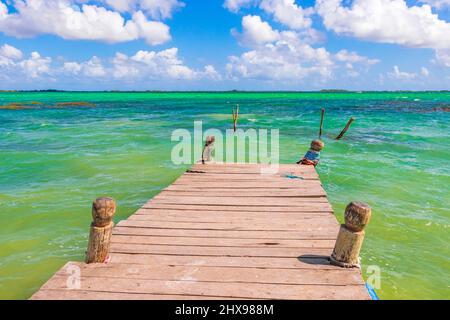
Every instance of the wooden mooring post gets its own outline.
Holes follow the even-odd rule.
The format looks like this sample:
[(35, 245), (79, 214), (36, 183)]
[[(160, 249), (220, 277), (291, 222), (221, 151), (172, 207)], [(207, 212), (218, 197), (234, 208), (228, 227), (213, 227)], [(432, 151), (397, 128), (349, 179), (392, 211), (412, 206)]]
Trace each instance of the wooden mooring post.
[(116, 210), (116, 204), (113, 198), (101, 197), (103, 198), (98, 198), (93, 202), (92, 211), (93, 222), (91, 224), (88, 247), (86, 254), (86, 258), (85, 262), (88, 264), (93, 263), (103, 263), (107, 260), (109, 253), (112, 231), (114, 224), (112, 220)]
[(202, 163), (205, 164), (206, 162), (210, 162), (213, 160), (212, 157), (212, 153), (214, 149), (215, 136), (207, 136), (202, 154)]
[(364, 228), (369, 223), (371, 216), (371, 209), (367, 204), (360, 202), (352, 202), (346, 207), (345, 214), (345, 224), (341, 225), (334, 249), (330, 259), (331, 264), (347, 268), (360, 267), (359, 255), (363, 242), (365, 234)]

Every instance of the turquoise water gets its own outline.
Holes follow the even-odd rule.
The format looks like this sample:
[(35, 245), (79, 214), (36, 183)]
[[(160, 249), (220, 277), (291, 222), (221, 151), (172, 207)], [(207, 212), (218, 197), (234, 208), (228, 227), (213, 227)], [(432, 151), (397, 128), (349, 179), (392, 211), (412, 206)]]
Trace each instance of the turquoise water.
[[(396, 92), (392, 93), (0, 93), (0, 105), (22, 102), (31, 108), (0, 108), (0, 299), (26, 299), (68, 260), (82, 260), (86, 246), (92, 199), (107, 194), (118, 201), (117, 221), (124, 219), (179, 176), (188, 166), (175, 166), (170, 159), (171, 149), (177, 143), (170, 141), (172, 130), (179, 128), (192, 129), (194, 120), (202, 120), (204, 128), (230, 129), (231, 125), (231, 105), (240, 103), (240, 128), (280, 129), (280, 162), (292, 163), (304, 154), (311, 139), (317, 136), (321, 108), (326, 108), (324, 140), (326, 144), (318, 170), (336, 214), (341, 221), (345, 205), (352, 200), (363, 200), (373, 207), (373, 218), (368, 228), (362, 255), (363, 273), (367, 277), (367, 266), (376, 265), (381, 268), (381, 288), (376, 291), (381, 299), (427, 298), (450, 299), (449, 231), (450, 219), (449, 187), (450, 183), (450, 93), (429, 93)], [(352, 115), (357, 119), (343, 140), (333, 140)], [(57, 102), (88, 101), (96, 106), (55, 107)], [(32, 100), (43, 104), (31, 104)]]

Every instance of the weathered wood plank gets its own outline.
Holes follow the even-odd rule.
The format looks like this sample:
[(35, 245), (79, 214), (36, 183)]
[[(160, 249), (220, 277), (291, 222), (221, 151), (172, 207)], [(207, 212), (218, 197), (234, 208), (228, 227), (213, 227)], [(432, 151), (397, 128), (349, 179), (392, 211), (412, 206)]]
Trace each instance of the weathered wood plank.
[[(205, 282), (191, 281), (174, 281), (119, 278), (95, 277), (84, 277), (81, 283), (81, 290), (92, 291), (122, 292), (143, 294), (145, 293), (150, 294), (211, 296), (216, 296), (219, 291), (223, 297), (252, 299), (347, 299), (356, 300), (369, 298), (365, 294), (365, 289), (364, 285), (347, 285), (343, 286), (327, 285), (267, 284), (253, 283)], [(44, 289), (62, 289), (66, 288), (67, 276), (63, 276), (55, 275), (52, 280), (43, 286)]]
[(137, 244), (168, 245), (208, 246), (227, 247), (272, 247), (276, 248), (280, 247), (305, 248), (320, 248), (333, 249), (335, 242), (334, 240), (322, 239), (306, 239), (301, 241), (289, 239), (285, 239), (273, 241), (269, 241), (268, 239), (247, 239), (225, 238), (209, 238), (206, 243), (205, 238), (195, 238), (187, 236), (181, 237), (141, 236), (129, 236), (116, 234), (112, 239), (112, 243)]
[(231, 297), (211, 296), (201, 295), (203, 296), (193, 295), (167, 295), (155, 293), (151, 294), (141, 293), (119, 292), (77, 290), (57, 289), (41, 289), (31, 297), (31, 300), (235, 300)]
[(223, 213), (219, 214), (213, 211), (197, 212), (180, 212), (170, 213), (147, 211), (142, 211), (144, 212), (134, 214), (127, 219), (130, 220), (159, 221), (169, 221), (173, 222), (177, 221), (186, 222), (197, 222), (201, 223), (208, 222), (216, 222), (228, 223), (231, 221), (235, 221), (249, 223), (267, 223), (267, 220), (274, 219), (279, 222), (294, 222), (309, 221), (331, 223), (329, 217), (331, 214), (302, 213), (286, 215), (281, 213), (274, 213), (276, 214), (267, 213), (249, 212), (245, 214), (224, 211)]
[(164, 217), (184, 219), (192, 219), (200, 221), (196, 219), (203, 218), (207, 219), (210, 218), (215, 220), (213, 221), (224, 221), (228, 222), (237, 219), (261, 219), (267, 221), (267, 219), (292, 219), (293, 222), (297, 219), (321, 219), (325, 218), (329, 220), (329, 216), (334, 217), (332, 211), (324, 211), (316, 212), (312, 211), (296, 212), (278, 212), (256, 211), (237, 211), (203, 210), (183, 210), (167, 209), (145, 208), (141, 208), (133, 215), (127, 219), (132, 219), (136, 217), (146, 216), (150, 218), (154, 217), (156, 220), (160, 217)]
[(114, 229), (113, 234), (132, 235), (132, 234), (139, 235), (168, 236), (179, 236), (202, 237), (207, 238), (211, 237), (228, 238), (247, 238), (270, 239), (295, 239), (299, 240), (306, 239), (336, 239), (339, 229), (338, 225), (334, 231), (327, 230), (277, 231), (247, 231), (225, 230), (214, 230), (192, 229), (163, 229), (153, 228), (131, 227), (124, 227), (119, 225)]
[(146, 254), (159, 254), (172, 255), (217, 256), (240, 257), (244, 256), (249, 257), (256, 257), (260, 256), (265, 257), (286, 257), (297, 258), (300, 256), (313, 256), (317, 255), (328, 256), (332, 254), (332, 249), (322, 248), (276, 248), (268, 247), (264, 248), (256, 247), (217, 247), (195, 246), (160, 245), (127, 244), (116, 243), (111, 243), (111, 253), (123, 253)]
[(332, 206), (328, 203), (305, 203), (301, 205), (295, 207), (283, 206), (261, 206), (263, 207), (251, 206), (244, 207), (237, 205), (214, 205), (192, 204), (194, 205), (178, 204), (155, 203), (150, 200), (143, 207), (143, 209), (164, 209), (176, 210), (180, 211), (193, 210), (200, 212), (205, 211), (224, 211), (243, 212), (241, 211), (262, 212), (284, 213), (291, 212), (295, 213), (308, 212), (332, 212)]
[(321, 197), (311, 198), (311, 197), (287, 199), (274, 197), (252, 198), (250, 197), (245, 199), (237, 198), (207, 197), (203, 197), (183, 196), (179, 195), (175, 196), (163, 195), (162, 194), (153, 198), (150, 203), (182, 204), (191, 205), (196, 205), (200, 204), (205, 205), (216, 205), (214, 206), (223, 205), (229, 206), (231, 205), (244, 207), (251, 206), (257, 207), (264, 206), (274, 207), (281, 206), (286, 206), (295, 207), (314, 202), (315, 203), (321, 203), (328, 204), (326, 197)]
[(251, 224), (245, 221), (221, 222), (209, 222), (173, 221), (138, 220), (127, 219), (118, 223), (117, 226), (126, 226), (131, 227), (169, 229), (219, 230), (250, 231), (296, 231), (301, 229), (306, 231), (325, 230), (337, 231), (337, 224), (332, 221), (318, 221), (314, 220), (310, 221), (300, 221), (296, 222), (284, 221), (286, 222), (275, 221), (269, 224), (267, 223), (255, 222)]
[[(303, 270), (297, 269), (285, 269), (267, 268), (263, 269), (227, 267), (212, 267), (196, 265), (185, 266), (124, 264), (110, 263), (106, 265), (102, 264), (94, 264), (88, 265), (79, 263), (77, 264), (70, 264), (80, 267), (81, 277), (94, 277), (117, 278), (135, 279), (156, 280), (210, 282), (221, 282), (275, 284), (294, 284), (305, 285), (309, 284), (324, 285), (361, 285), (363, 283), (359, 274), (352, 272), (348, 272), (342, 273), (339, 268), (324, 270), (307, 269)], [(55, 274), (61, 276), (66, 276), (72, 274), (63, 268)]]
[[(132, 264), (157, 265), (173, 265), (178, 266), (195, 265), (219, 267), (264, 268), (287, 269), (336, 269), (337, 267), (331, 265), (327, 256), (308, 256), (297, 258), (271, 257), (242, 257), (234, 258), (218, 256), (189, 256), (151, 255), (142, 255), (117, 253), (112, 256), (111, 263)], [(339, 269), (343, 271), (355, 272), (350, 269)]]
[(162, 190), (161, 195), (176, 196), (189, 196), (194, 197), (198, 196), (217, 197), (241, 197), (246, 198), (253, 197), (251, 198), (260, 197), (277, 197), (282, 198), (305, 197), (311, 198), (312, 197), (325, 197), (326, 193), (322, 190), (318, 189), (314, 190), (314, 189), (299, 190), (295, 189), (285, 190), (269, 190), (255, 191), (252, 189), (226, 190), (227, 189), (210, 190), (206, 190), (202, 189), (198, 190), (167, 190), (167, 189), (163, 191)]

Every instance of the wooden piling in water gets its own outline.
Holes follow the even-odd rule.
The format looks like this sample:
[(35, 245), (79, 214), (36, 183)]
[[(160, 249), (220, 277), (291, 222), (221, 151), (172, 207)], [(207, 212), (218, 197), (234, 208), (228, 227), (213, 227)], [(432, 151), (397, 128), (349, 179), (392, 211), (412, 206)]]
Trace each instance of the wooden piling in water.
[(355, 118), (353, 117), (350, 118), (350, 119), (343, 130), (341, 132), (336, 138), (336, 140), (340, 140), (345, 134), (348, 130), (353, 122), (354, 122)]
[(93, 222), (91, 224), (88, 247), (86, 254), (86, 263), (102, 263), (107, 260), (109, 253), (112, 231), (114, 224), (112, 220), (115, 213), (116, 207), (115, 201), (111, 198), (101, 197), (103, 198), (98, 198), (93, 202), (92, 211)]
[(232, 111), (233, 125), (234, 132), (236, 132), (237, 128), (237, 124), (239, 113), (239, 105), (236, 105), (236, 109), (233, 108), (235, 107), (232, 107)]
[(320, 141), (322, 136), (323, 130), (324, 119), (325, 113), (325, 109), (322, 109), (321, 118), (319, 133), (319, 139)]
[(371, 209), (367, 204), (360, 202), (352, 202), (346, 207), (345, 214), (345, 224), (341, 225), (337, 240), (330, 260), (333, 265), (335, 265), (347, 268), (360, 267), (359, 256), (365, 234), (364, 228), (370, 220), (371, 214)]

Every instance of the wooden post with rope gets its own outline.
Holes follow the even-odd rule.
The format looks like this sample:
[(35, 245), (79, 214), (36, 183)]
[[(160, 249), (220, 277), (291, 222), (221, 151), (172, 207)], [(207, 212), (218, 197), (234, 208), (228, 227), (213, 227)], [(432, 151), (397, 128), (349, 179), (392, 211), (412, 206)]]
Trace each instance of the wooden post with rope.
[(113, 198), (101, 197), (103, 198), (98, 198), (93, 202), (92, 209), (92, 214), (93, 220), (91, 224), (89, 240), (85, 262), (88, 263), (103, 263), (108, 260), (112, 231), (114, 224), (112, 220), (116, 210), (116, 204)]
[(236, 108), (235, 110), (233, 106), (232, 109), (233, 126), (234, 132), (236, 132), (237, 128), (237, 124), (239, 113), (239, 106), (237, 103)]
[(211, 162), (212, 160), (212, 153), (214, 149), (215, 136), (207, 136), (203, 150), (202, 155), (202, 163), (204, 164), (207, 162)]
[(369, 223), (371, 216), (371, 209), (367, 204), (360, 202), (352, 202), (346, 207), (345, 214), (345, 224), (341, 225), (334, 249), (330, 259), (331, 264), (347, 268), (360, 267), (359, 255), (363, 242), (365, 234), (364, 228)]
[(322, 109), (321, 118), (320, 126), (319, 135), (319, 139), (320, 141), (322, 136), (323, 130), (324, 119), (325, 113), (325, 109)]
[(355, 120), (354, 116), (353, 118), (352, 116), (350, 119), (343, 130), (342, 129), (341, 133), (334, 139), (339, 140), (343, 137), (350, 127), (351, 125)]

